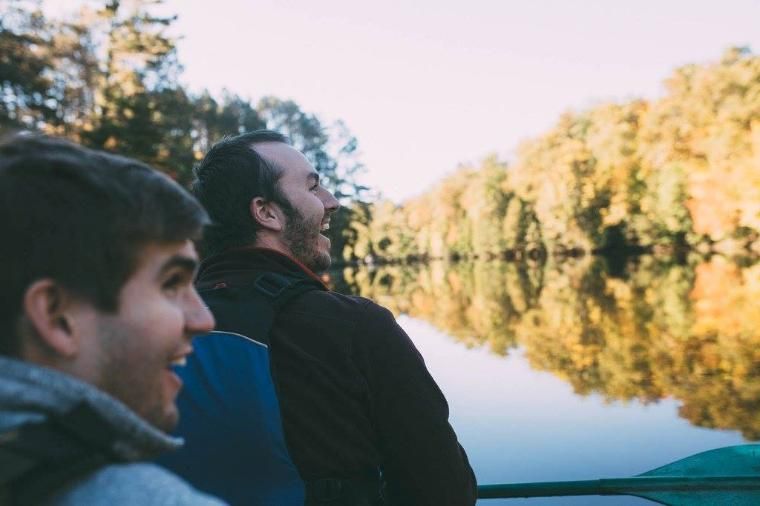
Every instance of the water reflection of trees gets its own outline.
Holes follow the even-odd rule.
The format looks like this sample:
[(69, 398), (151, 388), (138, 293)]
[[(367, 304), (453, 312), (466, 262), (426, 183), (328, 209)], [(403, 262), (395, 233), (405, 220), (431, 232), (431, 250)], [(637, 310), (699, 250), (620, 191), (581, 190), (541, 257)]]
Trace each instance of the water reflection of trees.
[(341, 288), (376, 300), (398, 314), (402, 313), (427, 321), (468, 346), (486, 346), (496, 354), (505, 355), (520, 345), (533, 368), (549, 371), (569, 382), (578, 394), (598, 393), (610, 400), (653, 402), (668, 396), (681, 400), (680, 414), (697, 426), (740, 430), (749, 439), (760, 439), (760, 336), (760, 265), (740, 266), (718, 257), (693, 265), (677, 265), (642, 256), (613, 277), (602, 259), (584, 258), (547, 266), (498, 262), (460, 263), (435, 263), (419, 268), (392, 266), (369, 269), (346, 269), (337, 283)]

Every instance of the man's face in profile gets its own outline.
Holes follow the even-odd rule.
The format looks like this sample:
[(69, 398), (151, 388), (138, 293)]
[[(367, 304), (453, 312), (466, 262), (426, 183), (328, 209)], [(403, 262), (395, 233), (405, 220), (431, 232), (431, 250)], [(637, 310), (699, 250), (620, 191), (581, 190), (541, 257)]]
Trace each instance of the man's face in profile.
[(269, 142), (256, 145), (256, 150), (259, 154), (279, 168), (282, 172), (277, 184), (282, 195), (290, 205), (282, 210), (285, 216), (285, 225), (280, 239), (293, 257), (315, 272), (321, 272), (329, 268), (331, 262), (330, 251), (330, 240), (324, 233), (329, 227), (331, 215), (338, 209), (339, 203), (329, 191), (321, 185), (319, 175), (303, 154), (287, 144), (278, 142)]
[(197, 255), (191, 241), (178, 243), (150, 244), (143, 248), (137, 269), (121, 289), (117, 313), (105, 313), (92, 307), (87, 330), (89, 347), (86, 351), (96, 386), (124, 403), (144, 419), (162, 430), (169, 431), (176, 425), (179, 417), (175, 400), (181, 386), (180, 378), (172, 371), (172, 366), (184, 364), (185, 358), (192, 350), (191, 339), (194, 335), (210, 331), (214, 324), (213, 317), (199, 297), (192, 284), (197, 264)]

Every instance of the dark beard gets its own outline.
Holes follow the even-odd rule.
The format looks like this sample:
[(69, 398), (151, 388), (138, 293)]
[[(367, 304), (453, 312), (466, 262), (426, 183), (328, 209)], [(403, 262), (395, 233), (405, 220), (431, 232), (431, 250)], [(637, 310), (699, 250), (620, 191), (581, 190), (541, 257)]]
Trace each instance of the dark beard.
[(283, 238), (293, 257), (314, 272), (319, 273), (328, 269), (331, 263), (330, 254), (323, 254), (319, 251), (318, 246), (321, 224), (321, 220), (315, 223), (308, 222), (300, 212), (288, 203), (285, 207), (281, 205), (287, 220)]

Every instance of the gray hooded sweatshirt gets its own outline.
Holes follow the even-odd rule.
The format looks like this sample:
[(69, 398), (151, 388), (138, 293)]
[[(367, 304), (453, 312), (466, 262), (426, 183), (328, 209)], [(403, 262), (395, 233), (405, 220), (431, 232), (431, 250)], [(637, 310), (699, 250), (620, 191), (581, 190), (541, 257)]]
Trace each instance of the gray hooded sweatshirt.
[(183, 440), (171, 437), (146, 422), (122, 403), (90, 385), (71, 376), (26, 362), (0, 357), (0, 434), (29, 423), (43, 422), (48, 416), (64, 413), (83, 401), (95, 409), (118, 434), (111, 450), (126, 462), (108, 464), (76, 480), (54, 495), (48, 503), (51, 506), (78, 506), (82, 505), (105, 506), (140, 505), (149, 506), (221, 506), (223, 503), (194, 489), (182, 479), (162, 468), (142, 461), (154, 458), (159, 454), (179, 448)]

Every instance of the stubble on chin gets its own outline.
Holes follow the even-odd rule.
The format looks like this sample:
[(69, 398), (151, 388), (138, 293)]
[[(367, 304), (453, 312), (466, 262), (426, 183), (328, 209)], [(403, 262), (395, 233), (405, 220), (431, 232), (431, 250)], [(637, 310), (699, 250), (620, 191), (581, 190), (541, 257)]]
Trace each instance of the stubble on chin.
[(318, 252), (317, 255), (318, 255), (314, 262), (314, 265), (310, 267), (312, 271), (318, 274), (328, 270), (331, 264), (331, 258), (329, 253)]
[(321, 235), (320, 231), (321, 225), (321, 221), (313, 223), (307, 223), (299, 213), (296, 211), (288, 217), (288, 221), (283, 236), (285, 242), (292, 256), (315, 273), (320, 273), (325, 271), (331, 266), (331, 258), (329, 252), (329, 239), (328, 242), (328, 251), (322, 251), (320, 247)]
[(164, 363), (156, 357), (153, 361), (143, 358), (138, 361), (129, 361), (125, 358), (138, 355), (129, 346), (130, 334), (122, 329), (102, 328), (100, 334), (103, 348), (99, 359), (100, 367), (98, 378), (93, 382), (101, 391), (118, 400), (146, 422), (165, 432), (170, 432), (177, 426), (179, 416), (175, 398), (169, 404), (164, 401), (164, 397), (160, 394), (162, 387), (161, 376), (164, 370)]

